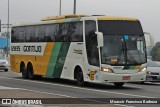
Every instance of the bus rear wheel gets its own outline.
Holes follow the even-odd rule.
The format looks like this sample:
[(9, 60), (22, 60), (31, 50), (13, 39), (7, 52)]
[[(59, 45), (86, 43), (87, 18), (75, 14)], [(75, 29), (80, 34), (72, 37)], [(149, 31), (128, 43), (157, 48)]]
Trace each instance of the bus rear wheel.
[(22, 74), (22, 78), (24, 79), (28, 79), (28, 73), (26, 69), (25, 70), (25, 66), (23, 62), (20, 67), (20, 71)]
[(33, 80), (34, 78), (33, 68), (32, 64), (28, 64), (27, 68), (28, 76), (29, 79)]
[(123, 83), (115, 83), (113, 84), (117, 87), (121, 87), (125, 84)]

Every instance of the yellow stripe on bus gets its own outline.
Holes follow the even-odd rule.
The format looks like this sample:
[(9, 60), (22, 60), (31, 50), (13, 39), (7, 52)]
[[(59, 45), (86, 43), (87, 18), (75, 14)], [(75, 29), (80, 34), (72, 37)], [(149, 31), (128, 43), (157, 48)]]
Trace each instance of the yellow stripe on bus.
[(36, 69), (37, 73), (41, 75), (45, 75), (46, 74), (50, 59), (53, 47), (54, 47), (54, 42), (50, 42), (52, 43), (47, 43), (44, 53), (44, 55), (42, 56), (37, 56), (37, 67), (36, 65), (37, 68)]
[(27, 55), (16, 55), (12, 54), (10, 57), (12, 62), (10, 62), (12, 67), (11, 68), (12, 71), (16, 72), (20, 72), (20, 65), (22, 61), (25, 63), (25, 67), (27, 68), (28, 61), (29, 62), (31, 62), (33, 66), (35, 76), (36, 75), (45, 75), (47, 71), (47, 69), (51, 55), (53, 47), (54, 47), (54, 42), (50, 42), (49, 44), (49, 41), (46, 45), (45, 50), (43, 56)]

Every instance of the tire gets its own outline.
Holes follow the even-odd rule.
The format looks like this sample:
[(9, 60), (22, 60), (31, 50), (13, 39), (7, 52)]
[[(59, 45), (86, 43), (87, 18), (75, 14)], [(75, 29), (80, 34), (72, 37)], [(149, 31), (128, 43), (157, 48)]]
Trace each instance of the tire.
[(34, 75), (34, 79), (39, 80), (43, 79), (42, 78), (42, 76), (40, 75)]
[(121, 87), (125, 84), (123, 83), (115, 83), (113, 84), (117, 87)]
[(33, 68), (32, 64), (28, 64), (27, 69), (28, 74), (28, 78), (32, 80), (35, 79), (34, 73), (33, 72)]
[(140, 81), (142, 82), (138, 82), (141, 84), (145, 84), (145, 81)]
[(8, 69), (4, 69), (5, 72), (8, 72)]
[(85, 81), (84, 83), (83, 73), (81, 69), (76, 69), (78, 70), (76, 74), (77, 85), (78, 84), (80, 86), (84, 86)]
[(28, 73), (26, 69), (25, 70), (25, 65), (23, 64), (21, 64), (20, 71), (22, 74), (22, 78), (24, 79), (28, 79)]

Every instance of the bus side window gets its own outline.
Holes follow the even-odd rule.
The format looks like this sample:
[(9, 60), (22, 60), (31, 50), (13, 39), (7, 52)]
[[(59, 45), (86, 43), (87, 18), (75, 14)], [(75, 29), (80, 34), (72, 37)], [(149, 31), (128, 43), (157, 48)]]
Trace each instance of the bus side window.
[(25, 39), (25, 27), (20, 27), (19, 30), (18, 41), (20, 42), (24, 42), (25, 41), (24, 37)]
[(38, 26), (34, 26), (35, 28), (34, 36), (35, 40), (35, 42), (38, 42), (39, 40), (39, 32), (38, 34), (39, 30)]
[(49, 24), (50, 25), (45, 25), (45, 29), (44, 42), (51, 42), (51, 33), (50, 35), (51, 29), (51, 25)]
[(89, 64), (97, 66), (99, 66), (99, 57), (97, 45), (98, 45), (97, 41), (97, 37), (95, 33), (96, 29), (96, 22), (94, 21), (85, 21), (85, 32), (86, 42), (85, 40), (86, 44), (86, 48), (88, 60)]
[(40, 25), (38, 30), (39, 42), (44, 42), (45, 29), (45, 26), (44, 25)]
[(26, 27), (25, 28), (25, 34), (24, 38), (26, 42), (34, 42), (35, 38), (35, 35), (34, 26), (28, 26)]
[(59, 24), (53, 24), (53, 27), (51, 31), (52, 31), (51, 35), (52, 33), (51, 38), (52, 41), (56, 41), (56, 37), (58, 34), (59, 28)]
[(83, 23), (81, 22), (72, 22), (71, 24), (70, 22), (70, 27), (69, 31), (70, 39), (71, 42), (83, 42), (83, 25), (82, 27)]
[(18, 28), (12, 28), (11, 35), (12, 35), (11, 38), (11, 42), (13, 43), (18, 41), (17, 37), (18, 39)]
[(61, 23), (59, 24), (58, 35), (56, 37), (56, 41), (61, 42), (68, 42), (69, 40), (68, 29), (69, 31), (69, 23)]
[(51, 24), (49, 28), (49, 32), (48, 36), (50, 37), (50, 41), (48, 42), (52, 42), (55, 41), (55, 37), (58, 33), (58, 28), (59, 28), (58, 24)]

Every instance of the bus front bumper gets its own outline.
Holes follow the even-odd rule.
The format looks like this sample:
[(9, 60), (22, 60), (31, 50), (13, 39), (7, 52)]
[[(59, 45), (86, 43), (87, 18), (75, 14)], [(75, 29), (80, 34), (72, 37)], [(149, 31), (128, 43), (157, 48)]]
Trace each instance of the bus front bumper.
[(146, 77), (146, 72), (140, 72), (132, 74), (118, 74), (112, 73), (102, 72), (101, 70), (100, 78), (101, 76), (100, 82), (102, 83), (111, 82), (115, 83), (116, 82), (136, 82), (145, 81)]

